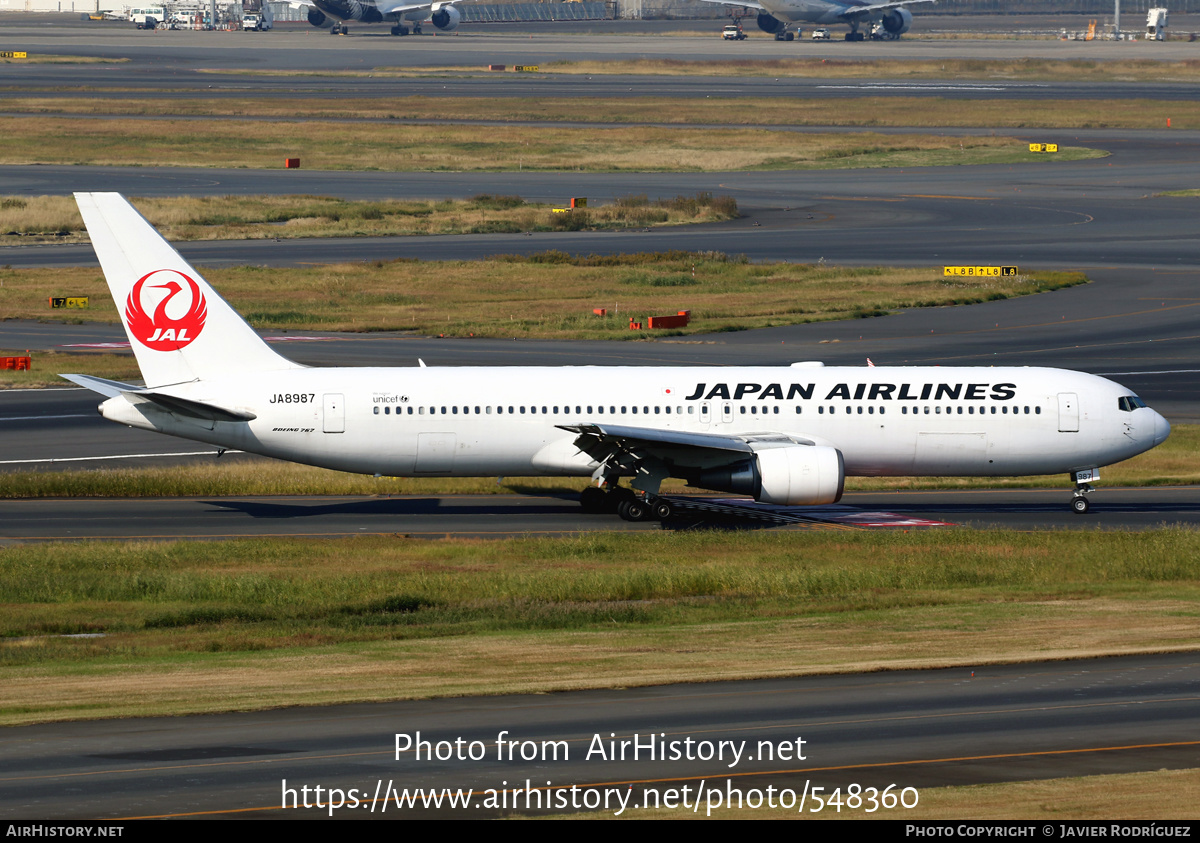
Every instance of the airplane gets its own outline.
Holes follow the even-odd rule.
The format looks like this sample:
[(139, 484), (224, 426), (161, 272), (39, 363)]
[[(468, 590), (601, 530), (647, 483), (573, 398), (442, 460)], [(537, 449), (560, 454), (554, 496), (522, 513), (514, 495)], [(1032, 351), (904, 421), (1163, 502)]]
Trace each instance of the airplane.
[(858, 27), (867, 22), (876, 22), (870, 37), (879, 40), (896, 40), (911, 27), (912, 15), (906, 7), (918, 3), (932, 3), (938, 0), (904, 0), (900, 2), (869, 3), (864, 0), (762, 0), (758, 2), (746, 2), (738, 0), (704, 0), (707, 2), (758, 10), (757, 24), (761, 30), (774, 35), (776, 40), (792, 42), (794, 34), (788, 27), (796, 23), (808, 23), (823, 26), (848, 23), (850, 30), (845, 36), (845, 41), (863, 41), (865, 36)]
[(1129, 458), (1164, 442), (1171, 429), (1166, 420), (1129, 390), (1100, 376), (1060, 369), (1024, 367), (838, 367), (809, 362), (759, 367), (468, 367), (310, 368), (284, 358), (269, 346), (119, 193), (74, 194), (146, 386), (74, 374), (62, 376), (105, 397), (98, 410), (106, 419), (132, 427), (304, 464), (377, 476), (561, 476), (591, 478), (579, 501), (588, 512), (614, 511), (628, 521), (670, 518), (675, 505), (660, 493), (662, 480), (682, 477), (692, 486), (789, 506), (830, 504), (841, 499), (846, 476), (1004, 476), (1067, 473), (1074, 484), (1072, 510), (1085, 514), (1101, 467)]
[(428, 18), (438, 30), (449, 32), (456, 30), (461, 22), (461, 12), (453, 5), (456, 0), (440, 0), (436, 2), (415, 3), (392, 0), (306, 0), (302, 2), (291, 0), (290, 5), (297, 8), (308, 6), (307, 19), (313, 27), (323, 27), (331, 17), (334, 21), (330, 34), (348, 34), (349, 30), (346, 22), (353, 20), (368, 23), (387, 21), (392, 23), (391, 34), (398, 36), (409, 35), (410, 29), (406, 22), (411, 22), (413, 34), (421, 34), (421, 23)]

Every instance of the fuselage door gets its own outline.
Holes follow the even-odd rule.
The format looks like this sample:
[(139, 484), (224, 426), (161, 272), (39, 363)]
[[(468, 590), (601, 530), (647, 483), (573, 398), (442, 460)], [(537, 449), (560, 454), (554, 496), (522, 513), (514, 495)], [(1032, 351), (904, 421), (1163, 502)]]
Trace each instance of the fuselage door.
[(707, 427), (711, 422), (711, 417), (710, 406), (707, 402), (703, 402), (700, 404), (699, 421), (702, 426)]
[(323, 431), (327, 433), (343, 433), (345, 429), (345, 416), (343, 394), (324, 394), (324, 413), (323, 417), (324, 423)]
[(1059, 409), (1059, 432), (1079, 432), (1079, 411), (1077, 393), (1058, 393)]
[(733, 421), (733, 412), (731, 404), (726, 403), (722, 405), (722, 424), (731, 424)]

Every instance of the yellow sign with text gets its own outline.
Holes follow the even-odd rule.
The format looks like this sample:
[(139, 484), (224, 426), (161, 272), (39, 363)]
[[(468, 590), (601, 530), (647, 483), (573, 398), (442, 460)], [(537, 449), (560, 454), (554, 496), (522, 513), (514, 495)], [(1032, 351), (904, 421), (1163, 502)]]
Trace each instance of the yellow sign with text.
[(28, 57), (26, 52), (22, 51), (4, 51), (0, 53), (0, 58), (16, 58), (23, 59)]
[(89, 307), (89, 297), (83, 296), (81, 297), (51, 297), (49, 300), (51, 308), (85, 308)]
[(1017, 266), (944, 266), (944, 277), (998, 277), (1015, 276), (1019, 274)]
[(533, 66), (516, 65), (512, 68), (516, 72), (539, 72), (540, 69), (539, 66)]
[(1031, 143), (1029, 146), (1029, 151), (1033, 152), (1052, 153), (1058, 153), (1058, 144), (1054, 143)]

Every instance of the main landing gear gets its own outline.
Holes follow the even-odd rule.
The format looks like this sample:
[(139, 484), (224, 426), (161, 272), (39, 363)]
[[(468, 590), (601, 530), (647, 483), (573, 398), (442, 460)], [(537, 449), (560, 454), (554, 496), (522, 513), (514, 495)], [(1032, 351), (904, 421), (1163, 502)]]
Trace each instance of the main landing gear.
[(614, 512), (624, 520), (634, 522), (638, 521), (665, 520), (672, 516), (672, 508), (669, 501), (656, 495), (639, 494), (628, 488), (616, 486), (608, 490), (594, 486), (588, 486), (580, 495), (581, 507), (587, 512), (597, 513)]
[(396, 25), (391, 28), (391, 34), (394, 36), (408, 36), (410, 31), (407, 26)]
[(348, 35), (348, 27), (343, 23), (339, 22), (335, 22), (330, 31), (330, 34), (335, 35), (341, 34), (344, 35)]

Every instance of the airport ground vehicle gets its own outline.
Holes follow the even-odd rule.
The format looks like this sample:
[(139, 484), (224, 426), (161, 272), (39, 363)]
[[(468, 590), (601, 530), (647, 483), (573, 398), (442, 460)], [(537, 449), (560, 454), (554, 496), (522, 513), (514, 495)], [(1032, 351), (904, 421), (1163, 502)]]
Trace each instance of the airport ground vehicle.
[(729, 24), (724, 27), (722, 34), (722, 40), (744, 40), (746, 36), (740, 24)]
[(671, 517), (671, 503), (659, 494), (664, 478), (682, 478), (695, 487), (744, 495), (766, 503), (800, 506), (837, 502), (847, 476), (1003, 476), (1065, 473), (1074, 482), (1073, 510), (1084, 514), (1100, 468), (1153, 448), (1168, 437), (1170, 424), (1129, 390), (1105, 378), (1069, 370), (1027, 367), (826, 367), (820, 363), (743, 367), (415, 367), (308, 368), (277, 354), (118, 193), (79, 193), (76, 199), (146, 385), (142, 387), (83, 375), (62, 376), (107, 398), (98, 407), (103, 418), (134, 427), (304, 464), (379, 476), (571, 476), (592, 479), (580, 502), (588, 510), (612, 509), (628, 520)]
[(811, 38), (814, 41), (827, 41), (831, 40), (830, 31), (826, 28), (817, 28), (813, 30)]

